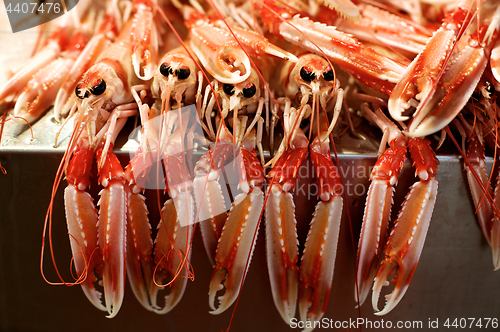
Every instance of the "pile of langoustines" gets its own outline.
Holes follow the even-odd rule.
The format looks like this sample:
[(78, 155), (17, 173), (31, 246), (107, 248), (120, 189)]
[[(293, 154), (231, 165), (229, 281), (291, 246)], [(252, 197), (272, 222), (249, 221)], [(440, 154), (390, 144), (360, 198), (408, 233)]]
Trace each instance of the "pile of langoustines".
[[(57, 174), (52, 199), (63, 176), (68, 184), (64, 194), (67, 222), (77, 279), (69, 284), (80, 284), (89, 300), (112, 317), (118, 313), (123, 300), (126, 274), (137, 299), (147, 310), (167, 314), (181, 299), (192, 271), (190, 262), (193, 233), (198, 225), (213, 269), (208, 302), (215, 315), (232, 306), (245, 280), (261, 220), (265, 222), (267, 262), (274, 302), (285, 323), (295, 318), (297, 302), (302, 322), (319, 321), (325, 312), (331, 289), (340, 224), (346, 197), (343, 180), (331, 155), (334, 128), (341, 113), (347, 118), (360, 115), (384, 132), (378, 160), (372, 171), (357, 253), (355, 301), (362, 305), (373, 287), (372, 303), (377, 315), (389, 313), (405, 295), (420, 256), (437, 195), (437, 159), (425, 136), (437, 133), (452, 135), (448, 125), (465, 137), (463, 147), (469, 181), (482, 232), (492, 248), (495, 269), (500, 268), (500, 213), (484, 167), (484, 143), (497, 148), (496, 88), (499, 84), (500, 42), (500, 6), (493, 1), (463, 1), (459, 4), (435, 5), (423, 1), (397, 6), (390, 0), (383, 4), (332, 0), (323, 2), (241, 1), (173, 2), (146, 0), (103, 2), (80, 1), (75, 9), (43, 26), (34, 56), (0, 88), (1, 103), (12, 102), (13, 119), (21, 124), (33, 123), (51, 107), (61, 126), (73, 124), (73, 133)], [(317, 202), (303, 251), (299, 253), (295, 216), (294, 191), (300, 165), (308, 158)], [(139, 118), (140, 144), (125, 170), (112, 150), (117, 136), (129, 117)], [(394, 222), (390, 222), (393, 194), (408, 151), (418, 176)], [(147, 189), (164, 190), (168, 196), (162, 208), (160, 221), (150, 222), (143, 192)], [(87, 192), (95, 160), (101, 189), (97, 211), (93, 197)], [(379, 295), (394, 273), (394, 288), (382, 310), (378, 310)], [(194, 166), (189, 152), (202, 145), (208, 149)], [(162, 173), (161, 181), (150, 180), (153, 172)], [(264, 150), (271, 152), (266, 164)], [(233, 186), (220, 184), (228, 179)], [(157, 296), (167, 292), (164, 301)], [(50, 203), (48, 219), (53, 215)]]

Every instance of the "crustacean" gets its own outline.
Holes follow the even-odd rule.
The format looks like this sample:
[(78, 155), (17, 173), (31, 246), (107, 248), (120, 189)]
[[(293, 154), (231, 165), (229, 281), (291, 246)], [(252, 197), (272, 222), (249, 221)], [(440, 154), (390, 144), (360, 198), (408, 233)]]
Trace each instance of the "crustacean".
[(85, 46), (87, 41), (85, 34), (77, 33), (69, 40), (74, 29), (69, 16), (57, 20), (57, 26), (55, 30), (45, 42), (44, 48), (40, 51), (31, 59), (30, 63), (21, 69), (0, 87), (0, 101), (5, 102), (9, 96), (20, 94), (16, 103), (14, 114), (24, 118), (29, 122), (33, 122), (51, 106), (60, 87), (65, 77), (74, 62), (76, 58)]
[[(395, 276), (392, 281), (395, 285), (393, 292), (386, 296), (387, 302), (383, 310), (375, 313), (381, 315), (386, 314), (394, 308), (404, 295), (412, 277), (422, 250), (437, 195), (437, 182), (435, 178), (437, 170), (437, 159), (427, 140), (418, 138), (407, 139), (391, 121), (387, 119), (379, 109), (374, 113), (365, 105), (363, 110), (366, 117), (378, 125), (384, 132), (385, 140), (382, 140), (381, 149), (388, 142), (390, 147), (381, 154), (371, 174), (372, 180), (368, 194), (358, 250), (357, 267), (357, 286), (354, 297), (359, 298), (359, 302), (363, 303), (371, 287), (371, 282), (374, 277), (372, 304), (374, 309), (378, 309), (378, 298), (387, 278), (395, 271)], [(409, 192), (386, 242), (386, 236), (393, 198), (394, 189), (404, 162), (408, 147), (420, 181), (414, 184)], [(378, 268), (382, 252), (383, 252), (382, 262)]]
[[(177, 48), (165, 54), (160, 60), (160, 64), (154, 72), (151, 93), (156, 102), (150, 107), (142, 102), (139, 94), (133, 93), (137, 102), (142, 123), (142, 138), (138, 149), (126, 169), (127, 179), (131, 188), (128, 227), (128, 246), (127, 265), (129, 278), (134, 278), (130, 283), (137, 298), (146, 309), (162, 314), (171, 310), (182, 297), (187, 282), (186, 278), (176, 278), (178, 271), (182, 271), (186, 259), (189, 259), (194, 209), (194, 201), (191, 181), (183, 153), (183, 146), (190, 117), (190, 110), (182, 111), (181, 104), (194, 104), (197, 79), (195, 62), (188, 56), (183, 48)], [(166, 165), (165, 184), (156, 187), (165, 189), (171, 198), (165, 202), (163, 207), (154, 246), (151, 238), (152, 234), (145, 199), (140, 193), (146, 189), (150, 172), (159, 172), (158, 163)], [(157, 302), (158, 291), (167, 286), (160, 285), (163, 279), (168, 279), (169, 292), (162, 309)], [(172, 100), (176, 103), (177, 109), (172, 111)]]
[[(211, 149), (201, 157), (195, 167), (195, 195), (199, 212), (200, 226), (207, 254), (214, 267), (209, 288), (209, 304), (212, 309), (211, 313), (216, 314), (224, 312), (236, 299), (243, 283), (249, 263), (246, 258), (252, 256), (264, 202), (262, 187), (264, 183), (264, 173), (261, 162), (257, 157), (255, 147), (259, 147), (262, 156), (261, 138), (262, 134), (262, 115), (265, 99), (261, 96), (263, 87), (255, 71), (252, 68), (249, 77), (237, 83), (214, 82), (214, 95), (208, 105), (206, 102), (208, 95), (205, 96), (201, 112), (205, 117), (206, 121), (211, 122), (215, 98), (219, 100), (220, 112), (216, 117), (220, 124), (216, 134), (212, 133), (216, 139)], [(231, 193), (234, 197), (230, 210), (226, 214), (225, 201), (220, 182), (223, 173), (225, 179), (235, 172), (237, 187)], [(227, 122), (232, 125), (233, 132), (226, 126), (225, 120), (229, 115), (233, 118)], [(225, 295), (217, 297), (217, 293), (225, 288)], [(249, 117), (253, 117), (253, 121), (248, 123)], [(216, 299), (220, 300), (216, 308)]]
[[(498, 181), (497, 177), (494, 193), (492, 187), (489, 183), (489, 177), (485, 168), (485, 148), (489, 145), (494, 148), (496, 144), (495, 133), (496, 125), (491, 123), (495, 121), (494, 103), (492, 101), (491, 87), (484, 90), (484, 94), (480, 92), (474, 98), (476, 102), (472, 102), (467, 105), (464, 113), (459, 115), (459, 119), (455, 119), (453, 123), (462, 137), (462, 151), (466, 151), (466, 157), (469, 162), (464, 164), (465, 171), (473, 202), (476, 209), (477, 218), (484, 237), (492, 249), (494, 270), (498, 270), (500, 266), (499, 220), (497, 211), (499, 198)], [(478, 123), (473, 123), (470, 117), (472, 112), (476, 118)], [(486, 81), (484, 86), (490, 86), (490, 82)], [(486, 194), (490, 199), (485, 198)]]
[[(50, 61), (64, 61), (69, 76), (39, 95), (47, 100), (40, 109), (55, 103), (56, 120), (74, 119), (74, 131), (57, 177), (58, 182), (64, 171), (69, 184), (65, 192), (67, 221), (77, 280), (92, 303), (113, 318), (122, 304), (126, 274), (139, 303), (152, 312), (167, 313), (180, 301), (191, 272), (190, 255), (193, 232), (200, 225), (204, 246), (213, 269), (209, 292), (209, 305), (215, 315), (226, 310), (236, 301), (245, 280), (261, 220), (265, 223), (267, 260), (273, 301), (286, 324), (295, 317), (297, 305), (302, 322), (319, 321), (325, 312), (332, 283), (339, 223), (347, 208), (340, 171), (331, 156), (334, 141), (331, 134), (342, 110), (359, 107), (360, 113), (384, 131), (380, 158), (374, 166), (359, 243), (354, 304), (362, 305), (375, 281), (372, 303), (377, 315), (384, 315), (394, 308), (406, 292), (418, 261), (437, 194), (437, 161), (425, 137), (446, 127), (465, 107), (484, 74), (498, 87), (500, 7), (490, 0), (479, 5), (469, 0), (449, 6), (438, 30), (421, 19), (418, 23), (388, 12), (374, 3), (356, 5), (347, 0), (327, 3), (341, 14), (332, 19), (323, 5), (261, 1), (245, 4), (235, 2), (181, 3), (174, 0), (169, 8), (178, 12), (167, 17), (187, 29), (179, 34), (183, 45), (158, 57), (159, 47), (172, 44), (161, 22), (165, 3), (137, 0), (107, 11), (85, 47), (71, 27), (63, 27), (49, 38), (45, 47), (0, 92), (1, 99), (18, 95), (19, 108), (29, 106), (20, 87), (40, 78)], [(480, 138), (497, 126), (495, 97), (475, 117), (488, 123), (469, 127), (468, 174), (483, 233), (493, 248), (495, 265), (498, 269), (498, 205), (481, 166)], [(297, 245), (292, 193), (300, 166), (309, 156), (319, 190), (317, 205), (305, 244)], [(142, 128), (140, 145), (125, 171), (112, 152), (114, 141), (128, 116), (139, 114)], [(389, 236), (392, 195), (408, 148), (420, 180), (412, 187)], [(157, 230), (151, 230), (145, 195), (147, 173), (165, 170), (163, 187), (170, 198), (163, 205)], [(192, 126), (200, 125), (212, 145), (192, 168), (187, 150)], [(97, 162), (102, 191), (99, 214), (87, 190), (93, 159)], [(231, 199), (222, 192), (228, 187), (220, 184), (229, 171), (238, 170), (236, 181), (240, 193)], [(393, 272), (395, 287), (383, 310), (377, 311), (379, 293)], [(362, 98), (373, 103), (374, 112), (344, 91), (355, 85), (366, 91)], [(161, 287), (171, 287), (164, 302), (157, 300)], [(183, 115), (183, 109), (191, 105), (199, 118)], [(101, 275), (104, 298), (100, 298), (95, 275)], [(379, 19), (392, 21), (396, 24), (383, 30)], [(388, 114), (400, 124), (395, 125), (378, 105), (387, 105)], [(132, 7), (133, 13), (123, 26), (119, 22)], [(77, 49), (63, 46), (72, 37)], [(267, 174), (264, 167), (267, 157), (273, 167)], [(264, 156), (266, 150), (274, 154), (275, 142), (280, 143), (275, 155)], [(16, 113), (30, 122), (37, 121), (24, 113)], [(234, 11), (233, 19), (217, 15)], [(367, 41), (375, 34), (377, 47)], [(280, 38), (294, 44), (290, 49)], [(261, 129), (265, 118), (267, 131)], [(349, 75), (356, 80), (342, 79)]]
[[(76, 268), (83, 291), (96, 307), (109, 313), (109, 317), (115, 316), (120, 309), (123, 299), (125, 284), (126, 254), (126, 227), (128, 199), (124, 170), (110, 148), (126, 118), (138, 112), (131, 90), (137, 81), (132, 68), (130, 34), (135, 24), (132, 19), (123, 29), (115, 42), (100, 54), (95, 63), (83, 76), (82, 81), (76, 85), (75, 94), (79, 101), (72, 108), (79, 108), (76, 117), (74, 133), (71, 138), (66, 155), (56, 178), (60, 178), (60, 172), (65, 170), (69, 185), (65, 193), (67, 222)], [(84, 191), (89, 185), (91, 166), (95, 154), (99, 172), (99, 181), (104, 188), (101, 192), (100, 207), (98, 218), (91, 196)], [(102, 276), (105, 306), (101, 301), (100, 294), (94, 286), (95, 278), (94, 271)], [(51, 214), (51, 204), (48, 214), (49, 219)]]
[[(329, 150), (328, 136), (338, 118), (343, 98), (343, 92), (338, 86), (333, 69), (330, 63), (320, 56), (306, 53), (299, 56), (299, 61), (295, 64), (286, 64), (282, 70), (281, 80), (285, 94), (289, 99), (284, 100), (283, 114), (284, 136), (274, 160), (272, 169), (269, 173), (265, 220), (266, 220), (266, 243), (268, 267), (274, 302), (284, 321), (287, 322), (294, 317), (298, 298), (301, 320), (307, 321), (321, 318), (328, 300), (334, 269), (329, 264), (334, 261), (338, 228), (342, 214), (342, 200), (335, 185), (342, 186), (334, 165), (323, 155)], [(315, 124), (322, 123), (321, 128), (311, 146), (311, 157), (320, 189), (319, 197), (326, 202), (318, 203), (306, 244), (309, 250), (305, 250), (299, 269), (295, 214), (295, 206), (290, 192), (294, 189), (298, 169), (307, 157), (309, 141), (300, 127), (301, 119), (307, 115), (311, 120), (310, 126), (316, 129)], [(331, 126), (326, 130), (323, 116), (327, 117), (327, 104), (336, 95), (336, 102)], [(331, 232), (323, 242), (317, 239), (334, 223)], [(292, 108), (292, 100), (296, 100), (298, 109)], [(331, 260), (322, 258), (324, 252)], [(315, 246), (315, 250), (310, 250), (311, 246)]]
[(392, 118), (399, 121), (409, 120), (406, 110), (410, 108), (410, 99), (414, 98), (418, 100), (415, 111), (412, 115), (412, 121), (407, 131), (409, 135), (416, 137), (422, 137), (440, 130), (450, 123), (463, 108), (473, 93), (488, 63), (500, 29), (500, 10), (498, 6), (490, 8), (492, 4), (487, 2), (480, 7), (481, 22), (470, 31), (469, 25), (474, 22), (470, 7), (460, 6), (445, 17), (442, 25), (433, 35), (424, 48), (408, 67), (401, 79), (392, 91), (388, 104), (388, 108)]

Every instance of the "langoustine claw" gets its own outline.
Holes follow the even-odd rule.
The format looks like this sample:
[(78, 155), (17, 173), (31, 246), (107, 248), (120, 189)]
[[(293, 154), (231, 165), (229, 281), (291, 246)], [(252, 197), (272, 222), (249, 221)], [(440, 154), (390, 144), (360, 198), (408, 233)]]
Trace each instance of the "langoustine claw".
[[(378, 112), (379, 115), (372, 113), (365, 107), (362, 114), (374, 122), (385, 132), (389, 134), (389, 140), (390, 147), (385, 150), (377, 161), (371, 173), (371, 182), (367, 196), (358, 248), (356, 263), (357, 282), (355, 290), (355, 298), (356, 302), (362, 305), (366, 299), (372, 287), (373, 279), (378, 269), (383, 246), (386, 243), (387, 235), (395, 188), (404, 162), (406, 158), (406, 140), (397, 127), (388, 121), (383, 121), (384, 117)], [(382, 141), (381, 145), (385, 145), (385, 141)]]
[[(97, 148), (89, 143), (87, 136), (81, 138), (73, 157), (70, 161), (67, 170), (68, 186), (65, 191), (65, 200), (67, 223), (75, 265), (83, 291), (92, 304), (102, 311), (107, 311), (109, 319), (117, 315), (122, 303), (125, 285), (126, 231), (128, 197), (125, 185), (124, 172), (115, 154), (110, 150), (104, 153), (103, 148), (104, 144), (100, 142)], [(91, 196), (85, 190), (89, 184), (89, 177), (95, 153), (97, 160), (104, 159), (103, 163), (98, 163), (99, 181), (103, 186), (98, 204), (100, 208), (98, 215)], [(94, 284), (97, 280), (95, 273), (101, 275), (104, 292), (104, 301), (101, 300), (101, 293), (96, 289)]]
[(300, 128), (297, 112), (293, 108), (285, 110), (291, 113), (285, 128), (290, 127), (288, 132), (289, 142), (284, 138), (280, 149), (281, 153), (268, 175), (269, 186), (267, 192), (268, 196), (265, 209), (266, 231), (266, 244), (267, 262), (274, 303), (284, 321), (288, 324), (295, 315), (298, 292), (298, 245), (295, 214), (295, 206), (291, 192), (295, 187), (295, 181), (299, 167), (304, 162), (308, 152), (308, 139)]
[(220, 131), (219, 139), (209, 151), (202, 156), (195, 166), (194, 193), (199, 211), (198, 212), (198, 220), (200, 220), (200, 227), (206, 252), (212, 265), (215, 265), (215, 258), (218, 242), (222, 232), (223, 227), (227, 217), (227, 211), (224, 197), (219, 179), (224, 166), (228, 163), (232, 155), (234, 145), (232, 143), (232, 136), (224, 126)]
[(153, 77), (158, 59), (158, 40), (156, 23), (154, 19), (154, 11), (153, 4), (151, 4), (157, 0), (134, 0), (134, 8), (135, 12), (132, 21), (132, 28), (130, 36), (131, 52), (132, 63), (134, 68), (135, 74), (142, 80), (147, 81)]
[(409, 116), (403, 116), (403, 112), (409, 107), (408, 101), (413, 97), (425, 101), (432, 94), (432, 90), (440, 78), (443, 69), (447, 64), (455, 42), (464, 25), (466, 25), (471, 18), (465, 9), (460, 8), (447, 16), (441, 28), (437, 30), (429, 40), (424, 48), (412, 62), (401, 79), (392, 92), (389, 101), (388, 107), (392, 117), (396, 120), (401, 121), (407, 120)]
[(73, 28), (68, 22), (69, 20), (67, 16), (58, 20), (59, 25), (56, 30), (48, 39), (43, 49), (37, 53), (34, 57), (30, 59), (29, 63), (14, 75), (0, 87), (0, 101), (4, 101), (8, 97), (12, 95), (26, 85), (35, 74), (41, 69), (57, 58), (66, 47)]
[[(399, 302), (405, 294), (415, 270), (422, 251), (437, 195), (438, 184), (435, 177), (437, 170), (437, 159), (434, 152), (430, 147), (430, 142), (421, 138), (409, 138), (408, 147), (420, 181), (415, 183), (406, 197), (394, 226), (391, 232), (384, 250), (384, 258), (378, 271), (374, 281), (372, 301), (373, 308), (377, 310), (376, 315), (384, 315), (391, 311)], [(386, 296), (387, 301), (383, 310), (379, 311), (377, 303), (382, 287), (387, 284), (387, 279), (395, 270), (395, 275), (392, 281), (395, 285), (392, 293)]]
[(317, 180), (319, 201), (316, 207), (307, 237), (303, 254), (301, 260), (299, 272), (299, 309), (301, 321), (306, 322), (318, 321), (322, 318), (328, 303), (333, 279), (335, 262), (342, 215), (343, 203), (342, 195), (343, 191), (343, 185), (338, 171), (331, 158), (326, 122), (321, 121), (321, 131), (310, 145), (310, 155)]
[(72, 38), (68, 46), (61, 55), (35, 74), (27, 84), (25, 88), (19, 96), (14, 109), (14, 116), (23, 118), (31, 123), (38, 119), (53, 103), (56, 98), (57, 93), (77, 58), (87, 44), (87, 37), (81, 33), (77, 33)]
[(403, 77), (393, 90), (388, 103), (389, 112), (395, 120), (402, 121), (409, 119), (406, 111), (410, 106), (410, 99), (414, 97), (418, 100), (418, 104), (412, 116), (413, 120), (407, 130), (407, 135), (417, 137), (429, 135), (443, 128), (450, 123), (463, 108), (471, 96), (485, 69), (497, 38), (500, 27), (500, 6), (488, 15), (486, 20), (481, 22), (473, 34), (463, 33), (473, 17), (468, 9), (459, 7), (444, 19), (442, 27), (435, 32), (419, 55), (415, 58), (405, 72)]
[[(189, 270), (189, 262), (191, 255), (191, 246), (194, 227), (195, 213), (194, 209), (195, 203), (192, 180), (186, 165), (183, 146), (184, 135), (189, 119), (189, 113), (182, 117), (169, 117), (180, 123), (170, 136), (163, 151), (162, 160), (166, 173), (167, 190), (171, 198), (165, 202), (161, 212), (161, 218), (155, 243), (154, 257), (157, 268), (156, 284), (166, 279), (169, 293), (165, 298), (164, 307), (158, 313), (166, 313), (173, 309), (181, 299), (186, 287)], [(153, 296), (153, 301), (156, 302), (156, 292)]]
[[(99, 181), (104, 187), (100, 193), (100, 199), (98, 203), (100, 207), (99, 213), (98, 230), (98, 242), (102, 257), (102, 278), (107, 311), (109, 312), (108, 318), (115, 317), (122, 305), (125, 288), (126, 262), (126, 230), (128, 199), (125, 187), (125, 178), (123, 169), (114, 153), (110, 150), (106, 154), (104, 163), (98, 167), (99, 173)], [(96, 159), (100, 160), (103, 153), (103, 148), (98, 148), (96, 155)]]
[(148, 216), (148, 211), (145, 202), (145, 198), (141, 193), (145, 186), (143, 177), (150, 171), (155, 161), (155, 157), (151, 151), (143, 151), (139, 149), (134, 157), (129, 163), (125, 170), (125, 177), (127, 181), (127, 195), (128, 199), (127, 216), (127, 234), (126, 263), (127, 273), (130, 285), (135, 296), (142, 306), (151, 311), (155, 311), (157, 307), (151, 303), (151, 298), (155, 288), (153, 281), (154, 263), (151, 256), (153, 251), (153, 243), (151, 237), (151, 227)]
[(334, 27), (313, 21), (306, 17), (301, 17), (292, 11), (279, 6), (271, 1), (265, 0), (261, 9), (261, 15), (265, 25), (269, 28), (270, 32), (283, 38), (292, 43), (318, 55), (328, 57), (332, 62), (341, 66), (347, 72), (366, 85), (389, 95), (393, 87), (401, 78), (405, 70), (404, 65), (384, 56), (365, 46), (353, 37), (338, 30)]
[[(226, 310), (237, 298), (246, 275), (256, 241), (257, 233), (264, 204), (264, 196), (262, 189), (264, 182), (264, 174), (262, 166), (255, 153), (255, 137), (247, 137), (238, 149), (238, 154), (235, 159), (239, 174), (239, 187), (244, 192), (236, 196), (221, 233), (215, 256), (215, 263), (212, 273), (209, 292), (209, 304), (212, 309), (211, 314), (219, 314)], [(225, 288), (225, 294), (218, 297), (219, 303), (215, 309), (215, 301), (217, 292)], [(256, 135), (251, 131), (250, 135)]]
[(188, 208), (193, 215), (193, 201), (190, 201), (191, 205), (183, 208), (174, 205), (174, 200), (170, 199), (165, 202), (161, 212), (161, 220), (158, 226), (158, 233), (155, 242), (154, 258), (157, 265), (155, 277), (155, 284), (167, 280), (167, 284), (158, 285), (152, 295), (156, 305), (159, 307), (157, 300), (157, 291), (161, 288), (168, 288), (169, 292), (165, 297), (163, 308), (159, 309), (156, 313), (165, 314), (172, 310), (180, 301), (184, 293), (189, 275), (189, 262), (191, 255), (191, 245), (193, 233), (193, 225), (180, 226), (179, 215), (185, 213)]
[(68, 185), (64, 193), (66, 217), (68, 230), (70, 237), (71, 248), (74, 255), (74, 264), (77, 275), (85, 277), (82, 283), (82, 290), (94, 306), (105, 312), (107, 308), (103, 306), (100, 299), (101, 295), (94, 287), (94, 282), (98, 280), (94, 275), (94, 268), (100, 259), (100, 253), (98, 249), (98, 238), (96, 225), (98, 221), (98, 214), (93, 199), (86, 190), (90, 183), (90, 175), (94, 157), (94, 150), (88, 145), (88, 141), (82, 139), (80, 146), (74, 153), (73, 157), (68, 166), (66, 173), (66, 177)]
[(211, 24), (204, 15), (195, 11), (190, 6), (183, 6), (181, 9), (185, 19), (185, 23), (189, 30), (190, 46), (207, 71), (216, 79), (221, 82), (235, 84), (243, 81), (249, 77), (251, 72), (251, 65), (248, 57), (235, 40), (230, 33)]
[(364, 42), (373, 43), (385, 47), (390, 47), (417, 55), (423, 48), (430, 35), (430, 30), (419, 26), (410, 20), (380, 8), (376, 6), (361, 2), (358, 6), (360, 14), (360, 20), (343, 19), (341, 15), (338, 15), (333, 11), (320, 7), (318, 13), (314, 16), (320, 21), (329, 24), (346, 33), (350, 34)]
[(492, 187), (489, 183), (489, 177), (486, 171), (486, 167), (484, 147), (483, 143), (485, 142), (482, 132), (483, 128), (479, 123), (472, 127), (468, 124), (464, 117), (461, 116), (462, 124), (457, 120), (453, 121), (462, 136), (463, 142), (463, 150), (465, 150), (465, 139), (470, 136), (466, 155), (468, 162), (464, 166), (467, 177), (469, 188), (476, 211), (478, 222), (484, 237), (492, 249), (493, 259), (493, 265), (495, 270), (500, 269), (500, 225), (496, 210), (500, 202), (499, 176), (493, 193)]

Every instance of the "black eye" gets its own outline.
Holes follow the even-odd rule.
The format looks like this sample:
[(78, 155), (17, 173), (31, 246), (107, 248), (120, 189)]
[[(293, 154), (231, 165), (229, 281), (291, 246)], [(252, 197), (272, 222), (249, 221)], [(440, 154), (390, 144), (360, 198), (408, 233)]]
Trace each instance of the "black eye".
[(106, 84), (104, 80), (103, 79), (99, 79), (97, 83), (92, 87), (90, 88), (90, 92), (95, 95), (101, 95), (106, 89)]
[(234, 91), (234, 86), (230, 84), (224, 84), (223, 86), (223, 90), (227, 95), (232, 96), (234, 94), (235, 90)]
[(246, 98), (250, 98), (254, 96), (257, 90), (256, 91), (256, 86), (252, 83), (248, 83), (244, 89), (243, 87), (243, 96)]
[(188, 78), (190, 74), (190, 69), (186, 67), (187, 68), (181, 68), (176, 70), (176, 75), (180, 80), (184, 80)]
[(75, 93), (78, 98), (83, 99), (89, 97), (89, 91), (85, 89), (82, 83), (81, 83), (77, 85), (75, 89)]
[(494, 85), (488, 81), (485, 82), (486, 88), (487, 93), (488, 91), (489, 97), (490, 99), (495, 93), (496, 92), (495, 89)]
[(163, 76), (168, 77), (168, 75), (173, 74), (173, 71), (170, 65), (167, 65), (167, 63), (162, 63), (160, 67), (160, 72)]
[[(334, 74), (332, 69), (330, 69), (324, 72), (323, 73), (323, 78), (327, 81), (332, 81), (334, 78)], [(329, 68), (328, 66), (327, 70)]]
[(316, 75), (311, 71), (309, 71), (304, 65), (300, 71), (300, 75), (303, 80), (307, 82), (310, 82), (315, 79)]

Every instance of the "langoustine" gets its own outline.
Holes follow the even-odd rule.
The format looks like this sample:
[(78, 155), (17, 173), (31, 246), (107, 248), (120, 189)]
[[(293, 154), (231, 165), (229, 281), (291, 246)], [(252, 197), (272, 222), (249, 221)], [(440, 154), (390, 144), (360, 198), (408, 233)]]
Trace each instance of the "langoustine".
[[(495, 37), (497, 36), (495, 35), (494, 33)], [(493, 37), (492, 41), (494, 39)], [(493, 45), (492, 43), (491, 45)]]

